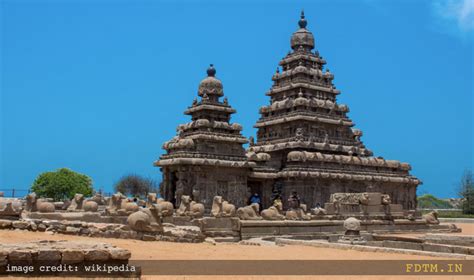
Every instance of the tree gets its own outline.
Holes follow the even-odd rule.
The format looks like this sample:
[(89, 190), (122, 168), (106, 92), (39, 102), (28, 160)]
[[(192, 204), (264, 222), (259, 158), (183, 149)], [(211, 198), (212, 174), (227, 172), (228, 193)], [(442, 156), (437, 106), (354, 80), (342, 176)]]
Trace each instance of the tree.
[(447, 201), (438, 198), (430, 194), (425, 194), (417, 197), (418, 208), (423, 209), (450, 209), (454, 207)]
[(45, 197), (52, 198), (56, 201), (67, 199), (72, 199), (75, 194), (78, 193), (88, 196), (92, 195), (93, 191), (92, 184), (92, 179), (86, 175), (78, 173), (66, 168), (61, 168), (56, 171), (50, 172), (45, 172), (39, 175), (35, 180), (31, 188), (32, 191), (36, 193), (40, 197)]
[(147, 193), (152, 192), (157, 192), (158, 186), (156, 182), (151, 179), (147, 178), (137, 175), (133, 174), (129, 174), (120, 178), (118, 182), (115, 184), (114, 188), (116, 192), (120, 192), (124, 194), (133, 196), (138, 197), (144, 197)]
[(459, 186), (459, 194), (463, 199), (462, 207), (463, 213), (464, 214), (474, 214), (474, 185), (473, 174), (471, 170), (466, 170), (463, 175)]

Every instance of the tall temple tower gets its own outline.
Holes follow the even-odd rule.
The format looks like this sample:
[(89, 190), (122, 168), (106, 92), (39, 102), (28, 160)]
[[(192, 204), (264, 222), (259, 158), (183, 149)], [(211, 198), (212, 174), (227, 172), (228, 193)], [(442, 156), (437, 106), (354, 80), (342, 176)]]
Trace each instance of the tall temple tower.
[(334, 75), (324, 66), (326, 62), (315, 48), (314, 36), (307, 28), (307, 23), (303, 11), (298, 23), (299, 28), (291, 37), (291, 50), (280, 62), (281, 72), (278, 67), (272, 79), (274, 84), (266, 94), (270, 97), (270, 105), (259, 108), (261, 116), (255, 125), (258, 130), (256, 143), (251, 142), (247, 153), (254, 155), (265, 154), (268, 161), (257, 163), (249, 177), (248, 185), (252, 193), (257, 192), (261, 194), (264, 207), (269, 207), (273, 195), (280, 193), (286, 198), (294, 191), (298, 192), (304, 202), (311, 207), (328, 201), (331, 194), (337, 192), (380, 192), (389, 194), (394, 202), (402, 204), (405, 209), (414, 209), (416, 205), (416, 186), (422, 182), (408, 174), (411, 168), (409, 164), (373, 156), (372, 152), (366, 148), (360, 139), (362, 132), (353, 128), (354, 124), (347, 115), (349, 109), (347, 105), (338, 104), (336, 98), (340, 93), (333, 84)]
[(178, 126), (178, 135), (162, 146), (168, 152), (153, 164), (160, 167), (163, 174), (163, 179), (160, 191), (163, 198), (179, 206), (181, 195), (190, 195), (194, 201), (203, 203), (207, 209), (211, 209), (213, 196), (219, 195), (237, 206), (245, 206), (248, 195), (247, 190), (247, 179), (250, 168), (255, 163), (247, 161), (243, 145), (249, 141), (241, 135), (242, 126), (236, 123), (230, 124), (231, 114), (236, 112), (228, 103), (227, 97), (220, 100), (223, 95), (223, 86), (221, 81), (215, 77), (216, 71), (212, 64), (207, 70), (207, 77), (199, 84), (198, 93), (200, 100), (196, 98), (184, 113), (191, 116), (191, 122)]

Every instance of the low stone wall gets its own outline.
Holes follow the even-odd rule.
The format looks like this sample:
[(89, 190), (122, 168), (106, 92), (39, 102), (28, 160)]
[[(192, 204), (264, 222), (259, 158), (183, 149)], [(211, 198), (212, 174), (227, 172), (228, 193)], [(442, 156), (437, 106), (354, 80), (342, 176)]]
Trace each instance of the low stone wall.
[[(344, 233), (343, 221), (337, 220), (287, 221), (289, 220), (277, 221), (264, 221), (260, 220), (252, 221), (240, 221), (241, 227), (240, 231), (242, 239), (247, 239), (255, 237), (268, 236), (288, 235), (299, 236), (316, 236), (322, 233)], [(382, 220), (366, 220), (361, 222), (361, 230), (366, 232), (377, 233), (390, 232), (394, 233), (399, 232), (424, 232), (428, 231), (443, 232), (451, 232), (457, 230), (448, 225), (431, 225), (422, 220), (411, 221), (409, 220), (396, 220), (392, 221)]]
[(0, 229), (13, 229), (35, 231), (57, 233), (83, 236), (94, 237), (132, 239), (136, 239), (146, 241), (153, 241), (157, 240), (175, 242), (187, 242), (192, 243), (203, 242), (205, 237), (202, 233), (199, 227), (193, 226), (177, 226), (170, 224), (166, 224), (163, 228), (163, 232), (140, 232), (132, 230), (128, 225), (118, 224), (92, 223), (77, 221), (68, 221), (46, 220), (28, 219), (30, 220), (9, 221), (11, 220), (0, 220)]
[[(44, 241), (15, 244), (0, 244), (0, 275), (33, 276), (58, 275), (76, 275), (85, 276), (83, 271), (79, 271), (86, 265), (95, 265), (123, 266), (128, 265), (128, 261), (131, 256), (130, 251), (105, 243), (95, 242), (53, 241)], [(132, 272), (128, 271), (127, 273), (108, 273), (105, 275), (137, 276), (138, 271)], [(87, 276), (95, 275), (95, 273), (86, 273)]]
[(367, 245), (371, 245), (379, 247), (384, 247), (393, 248), (414, 250), (435, 252), (444, 253), (461, 254), (468, 255), (474, 255), (474, 248), (472, 247), (452, 245), (441, 244), (425, 243), (419, 243), (400, 241), (385, 240), (380, 242), (374, 243), (369, 242)]
[(365, 245), (356, 245), (336, 243), (331, 243), (327, 241), (317, 240), (296, 240), (284, 238), (276, 238), (274, 242), (278, 245), (300, 245), (317, 247), (350, 250), (354, 250), (366, 252), (377, 252), (390, 253), (409, 254), (427, 256), (447, 258), (454, 258), (459, 259), (474, 260), (474, 256), (470, 255), (455, 253), (451, 250), (447, 252), (432, 250), (420, 250), (414, 249), (421, 244), (416, 245), (413, 249), (409, 248), (397, 247), (393, 247), (383, 246), (385, 241), (372, 241)]
[(26, 212), (23, 214), (23, 218), (28, 219), (54, 220), (63, 221), (78, 221), (98, 223), (114, 223), (125, 224), (128, 216), (105, 216), (98, 212), (56, 212), (50, 213), (30, 212)]
[(474, 223), (474, 218), (438, 218), (439, 221), (445, 223)]

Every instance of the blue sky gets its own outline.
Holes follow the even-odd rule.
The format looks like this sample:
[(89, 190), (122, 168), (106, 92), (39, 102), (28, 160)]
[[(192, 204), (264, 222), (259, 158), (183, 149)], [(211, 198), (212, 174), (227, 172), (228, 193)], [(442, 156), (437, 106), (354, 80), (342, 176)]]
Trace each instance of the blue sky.
[(27, 189), (40, 172), (66, 167), (92, 176), (95, 187), (110, 190), (117, 179), (128, 172), (159, 179), (161, 175), (151, 164), (162, 152), (162, 143), (173, 137), (177, 126), (189, 120), (183, 113), (196, 95), (198, 85), (210, 63), (214, 63), (230, 103), (238, 112), (232, 120), (244, 125), (244, 136), (255, 135), (253, 125), (258, 118), (258, 108), (270, 101), (264, 94), (271, 85), (271, 77), (279, 61), (290, 50), (289, 39), (297, 27), (300, 10), (304, 8), (309, 28), (315, 35), (316, 47), (328, 62), (327, 66), (335, 75), (335, 84), (342, 92), (338, 102), (348, 104), (351, 110), (349, 115), (364, 133), (362, 140), (376, 155), (412, 163), (412, 173), (423, 181), (418, 193), (428, 192), (444, 197), (455, 196), (455, 185), (466, 168), (473, 168), (473, 1), (200, 1), (46, 1), (2, 0), (1, 5), (1, 110), (0, 189)]

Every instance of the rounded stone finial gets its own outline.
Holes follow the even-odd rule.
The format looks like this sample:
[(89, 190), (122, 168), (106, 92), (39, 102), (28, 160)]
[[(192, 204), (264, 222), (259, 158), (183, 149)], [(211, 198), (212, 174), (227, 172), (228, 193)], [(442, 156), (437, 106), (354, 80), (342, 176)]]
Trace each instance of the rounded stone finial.
[(216, 73), (216, 71), (213, 65), (214, 64), (210, 64), (209, 68), (207, 69), (207, 73), (209, 77), (214, 77)]
[(312, 33), (308, 30), (306, 29), (307, 23), (306, 19), (305, 18), (304, 12), (302, 10), (301, 17), (298, 23), (300, 28), (295, 32), (293, 34), (291, 38), (291, 47), (294, 51), (305, 50), (312, 50), (314, 47), (314, 37)]
[(307, 22), (305, 18), (304, 11), (303, 9), (301, 12), (301, 16), (299, 21), (298, 23), (300, 28), (306, 28), (307, 24)]
[(208, 76), (200, 82), (198, 91), (198, 95), (204, 98), (204, 95), (207, 95), (211, 100), (210, 96), (223, 96), (223, 86), (221, 81), (215, 77), (216, 71), (213, 64), (210, 64), (209, 68), (207, 70), (207, 74)]
[(343, 225), (345, 230), (356, 231), (360, 231), (361, 225), (359, 220), (353, 217), (350, 217), (345, 220)]
[(298, 97), (303, 97), (303, 95), (302, 88), (299, 89)]

